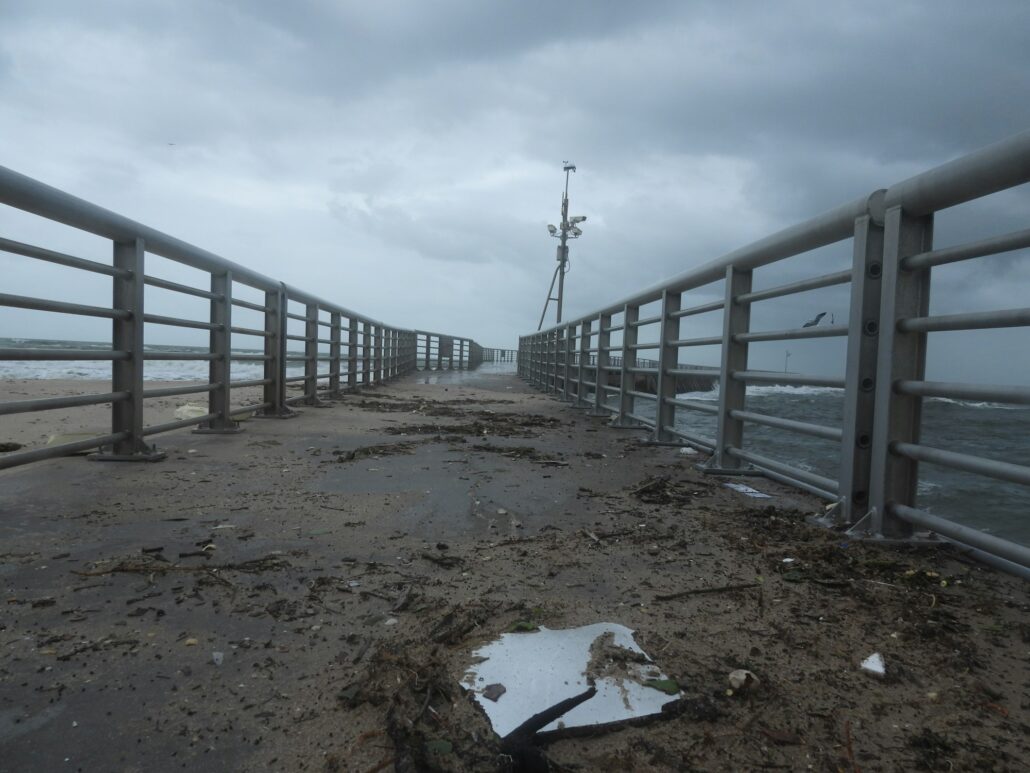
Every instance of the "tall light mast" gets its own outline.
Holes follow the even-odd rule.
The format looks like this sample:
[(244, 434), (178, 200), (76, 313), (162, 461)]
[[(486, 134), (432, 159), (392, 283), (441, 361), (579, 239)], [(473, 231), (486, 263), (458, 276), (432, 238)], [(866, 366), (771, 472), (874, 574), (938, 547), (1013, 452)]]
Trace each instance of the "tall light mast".
[[(548, 229), (551, 236), (560, 240), (557, 250), (557, 259), (558, 265), (552, 280), (538, 326), (538, 331), (542, 327), (548, 304), (553, 300), (557, 303), (556, 323), (560, 325), (562, 318), (563, 299), (564, 291), (564, 277), (568, 270), (569, 261), (568, 254), (568, 240), (577, 238), (583, 234), (578, 224), (586, 221), (586, 216), (574, 216), (570, 218), (568, 214), (569, 207), (568, 190), (570, 174), (576, 172), (576, 166), (566, 160), (563, 167), (566, 174), (565, 188), (562, 199), (560, 228), (548, 224)], [(558, 284), (558, 293), (556, 297), (552, 297), (556, 279)]]

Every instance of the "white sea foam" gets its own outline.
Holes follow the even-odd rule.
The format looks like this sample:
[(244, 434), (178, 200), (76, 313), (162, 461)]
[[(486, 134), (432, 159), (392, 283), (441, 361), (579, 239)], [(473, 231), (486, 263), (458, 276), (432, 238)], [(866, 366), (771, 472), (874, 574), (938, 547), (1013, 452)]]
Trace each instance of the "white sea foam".
[[(825, 395), (839, 397), (843, 396), (843, 390), (831, 387), (776, 385), (747, 385), (746, 390), (748, 396), (759, 396), (776, 395), (799, 396)], [(680, 399), (702, 401), (706, 400), (711, 401), (719, 400), (719, 390), (717, 386), (709, 391), (704, 391), (681, 393), (676, 396)]]
[(925, 400), (928, 402), (957, 405), (966, 408), (970, 408), (979, 409), (983, 408), (999, 410), (1027, 410), (1029, 406), (1013, 405), (1009, 405), (1000, 403), (981, 401), (972, 401), (941, 397), (932, 397)]

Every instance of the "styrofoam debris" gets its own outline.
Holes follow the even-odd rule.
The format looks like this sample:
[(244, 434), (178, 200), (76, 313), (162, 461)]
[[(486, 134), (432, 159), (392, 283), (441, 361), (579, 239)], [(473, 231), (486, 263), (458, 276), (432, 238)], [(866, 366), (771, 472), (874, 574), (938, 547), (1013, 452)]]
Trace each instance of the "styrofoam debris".
[(883, 656), (879, 652), (875, 652), (862, 661), (860, 668), (863, 672), (879, 677), (884, 677), (886, 672), (885, 663)]
[(771, 496), (744, 484), (738, 483), (724, 483), (726, 487), (753, 498), (771, 498)]
[[(593, 684), (597, 693), (542, 729), (546, 732), (561, 727), (581, 727), (617, 722), (661, 712), (663, 706), (680, 696), (677, 684), (666, 677), (635, 642), (632, 629), (613, 623), (598, 623), (573, 629), (553, 630), (542, 627), (530, 633), (506, 633), (471, 653), (469, 668), (461, 682), (486, 713), (495, 732), (503, 737), (533, 716), (569, 698), (582, 694)], [(484, 699), (483, 690), (491, 684), (503, 684), (506, 689), (503, 699), (496, 701)], [(604, 657), (605, 648), (617, 648), (623, 655), (609, 660)], [(599, 668), (599, 660), (609, 664)]]

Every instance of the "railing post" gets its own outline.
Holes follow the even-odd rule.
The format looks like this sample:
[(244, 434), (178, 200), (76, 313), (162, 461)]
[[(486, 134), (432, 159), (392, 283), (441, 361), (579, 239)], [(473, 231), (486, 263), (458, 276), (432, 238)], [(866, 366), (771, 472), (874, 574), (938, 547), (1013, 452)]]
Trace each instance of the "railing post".
[(443, 336), (436, 336), (437, 340), (437, 370), (442, 370), (443, 364), (444, 338)]
[(681, 293), (664, 290), (662, 295), (658, 366), (658, 372), (656, 380), (656, 413), (653, 439), (658, 442), (667, 442), (675, 439), (666, 428), (674, 426), (676, 409), (675, 405), (669, 404), (666, 399), (675, 398), (676, 388), (676, 377), (668, 372), (678, 367), (679, 347), (672, 343), (679, 340), (680, 318), (673, 315), (681, 309)]
[(424, 334), (417, 334), (423, 337), (425, 342), (424, 347), (424, 370), (428, 371), (432, 370), (431, 359), (431, 338), (430, 334), (426, 333)]
[(319, 308), (317, 304), (307, 304), (305, 316), (305, 358), (304, 362), (305, 370), (305, 405), (318, 405), (317, 386), (319, 344), (317, 340), (319, 336)]
[(548, 375), (550, 351), (550, 332), (546, 333), (538, 333), (537, 350), (537, 388), (545, 392), (549, 387), (548, 380)]
[(563, 376), (564, 371), (565, 339), (567, 332), (566, 327), (560, 326), (555, 330), (554, 347), (554, 372), (553, 391), (560, 399), (564, 389), (564, 385), (559, 389), (559, 378)]
[(558, 341), (559, 331), (555, 329), (546, 333), (546, 352), (545, 375), (545, 383), (544, 387), (547, 392), (554, 393), (557, 391), (557, 369)]
[(573, 347), (573, 342), (574, 332), (576, 329), (574, 325), (565, 325), (563, 329), (564, 333), (563, 376), (562, 382), (561, 399), (564, 401), (570, 401), (573, 399), (570, 387)]
[(883, 222), (876, 223), (869, 214), (856, 218), (854, 238), (849, 327), (845, 374), (845, 385), (839, 482), (839, 512), (830, 517), (834, 523), (850, 525), (866, 514), (869, 503), (869, 483), (875, 399), (876, 363), (879, 338), (878, 331), (881, 301), (884, 236)]
[(373, 383), (381, 383), (383, 379), (383, 357), (384, 331), (382, 326), (374, 326), (374, 349)]
[(366, 387), (372, 383), (372, 346), (371, 325), (369, 322), (362, 322), (362, 365), (361, 384)]
[(394, 342), (393, 373), (394, 377), (398, 377), (403, 372), (404, 364), (403, 359), (405, 356), (405, 337), (400, 330), (393, 330)]
[(532, 334), (527, 341), (527, 351), (525, 367), (527, 371), (527, 378), (531, 384), (535, 385), (536, 367), (536, 354), (537, 338), (536, 334)]
[(266, 334), (264, 341), (264, 377), (269, 383), (265, 384), (263, 401), (269, 405), (257, 415), (264, 418), (286, 418), (298, 415), (285, 404), (286, 346), (286, 299), (282, 288), (265, 292), (265, 322), (264, 327)]
[(891, 207), (885, 215), (882, 293), (878, 327), (879, 345), (877, 360), (873, 433), (872, 437), (869, 515), (854, 528), (891, 538), (905, 538), (912, 534), (912, 525), (891, 515), (890, 508), (893, 504), (914, 506), (918, 481), (918, 462), (890, 453), (893, 442), (919, 443), (923, 398), (913, 395), (894, 394), (893, 385), (897, 380), (923, 380), (925, 376), (926, 333), (897, 331), (899, 319), (928, 316), (931, 269), (902, 270), (899, 264), (903, 258), (932, 249), (934, 215), (918, 217), (908, 215), (899, 207)]
[(620, 369), (620, 385), (619, 408), (618, 415), (613, 419), (612, 426), (631, 427), (639, 426), (637, 422), (628, 417), (633, 411), (633, 404), (634, 398), (628, 393), (634, 390), (635, 384), (635, 375), (631, 370), (636, 364), (636, 345), (638, 341), (638, 328), (635, 324), (639, 318), (639, 306), (625, 305), (623, 313), (623, 331), (622, 353)]
[(357, 369), (358, 371), (358, 340), (359, 336), (358, 321), (355, 317), (350, 317), (348, 327), (348, 360), (347, 383), (349, 388), (353, 389), (357, 386), (358, 380)]
[(109, 453), (102, 451), (89, 457), (98, 460), (123, 461), (156, 461), (166, 455), (145, 444), (143, 431), (144, 275), (145, 250), (143, 239), (138, 238), (125, 242), (115, 242), (113, 248), (113, 267), (130, 273), (113, 277), (113, 309), (128, 312), (128, 317), (112, 320), (112, 348), (117, 351), (127, 351), (130, 356), (125, 360), (114, 360), (112, 364), (112, 392), (128, 392), (129, 399), (112, 404), (112, 433), (124, 433), (124, 437), (114, 443)]
[(752, 291), (752, 271), (729, 266), (726, 270), (726, 278), (718, 423), (716, 447), (708, 472), (741, 469), (741, 461), (725, 452), (728, 447), (741, 448), (743, 443), (744, 423), (730, 414), (734, 411), (744, 410), (746, 401), (746, 384), (732, 377), (734, 372), (747, 370), (748, 343), (737, 341), (736, 336), (749, 331), (751, 304), (736, 304), (735, 297)]
[(590, 415), (597, 416), (611, 416), (606, 407), (607, 402), (608, 370), (610, 364), (611, 314), (600, 314), (598, 321), (598, 336), (595, 372), (595, 382), (594, 405)]
[(392, 379), (397, 377), (399, 373), (400, 343), (400, 333), (395, 329), (391, 329), (390, 336), (390, 378)]
[(209, 320), (213, 326), (209, 335), (209, 351), (217, 357), (209, 363), (209, 383), (217, 386), (209, 394), (208, 411), (218, 415), (193, 431), (197, 433), (233, 433), (241, 431), (238, 423), (231, 418), (231, 396), (230, 392), (231, 360), (232, 282), (231, 272), (211, 273), (210, 284), (211, 292), (218, 297), (211, 299)]
[(329, 394), (335, 396), (339, 394), (341, 383), (341, 316), (339, 312), (331, 312), (330, 319), (330, 369)]
[(407, 368), (409, 372), (416, 372), (418, 368), (418, 334), (413, 331), (408, 333), (408, 337), (410, 349), (409, 359)]
[(581, 321), (579, 341), (579, 350), (577, 366), (577, 387), (575, 403), (576, 407), (586, 407), (586, 374), (589, 363), (589, 350), (592, 337), (592, 320)]

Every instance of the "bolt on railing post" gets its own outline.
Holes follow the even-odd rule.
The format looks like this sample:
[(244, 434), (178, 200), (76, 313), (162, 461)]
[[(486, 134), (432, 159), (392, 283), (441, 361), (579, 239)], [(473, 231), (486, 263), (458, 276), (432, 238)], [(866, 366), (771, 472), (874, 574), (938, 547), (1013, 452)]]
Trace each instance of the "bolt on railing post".
[(341, 316), (339, 312), (331, 312), (330, 319), (330, 366), (329, 395), (334, 396), (339, 395), (341, 384)]
[(362, 322), (362, 331), (361, 360), (362, 364), (361, 385), (366, 386), (371, 385), (372, 373), (372, 348), (371, 325), (369, 322)]
[(355, 317), (350, 317), (348, 323), (348, 331), (347, 384), (350, 389), (357, 387), (358, 377), (358, 342), (359, 336), (358, 321)]
[(676, 377), (669, 372), (677, 367), (679, 348), (672, 342), (679, 340), (680, 318), (673, 315), (681, 309), (681, 293), (664, 290), (662, 294), (658, 365), (658, 372), (656, 380), (656, 415), (653, 439), (658, 442), (666, 442), (676, 439), (666, 428), (674, 426), (675, 420), (676, 406), (667, 401), (675, 397), (676, 389)]
[(592, 337), (592, 320), (582, 321), (580, 326), (579, 347), (577, 366), (577, 386), (575, 404), (578, 408), (586, 405), (586, 374), (589, 363), (589, 350)]
[(926, 332), (899, 332), (898, 321), (904, 318), (928, 316), (931, 275), (930, 269), (902, 270), (899, 263), (904, 257), (932, 250), (934, 215), (917, 217), (906, 214), (901, 207), (891, 207), (885, 216), (882, 293), (878, 326), (879, 348), (877, 355), (874, 419), (871, 455), (869, 517), (857, 527), (885, 537), (902, 538), (912, 535), (912, 525), (891, 515), (890, 505), (914, 506), (918, 482), (918, 462), (890, 452), (893, 442), (919, 443), (923, 399), (916, 395), (894, 394), (893, 385), (898, 380), (923, 380), (925, 376), (926, 350)]
[(850, 525), (865, 515), (868, 507), (875, 397), (876, 362), (878, 349), (884, 239), (883, 223), (877, 223), (867, 214), (855, 220), (849, 325), (845, 372), (845, 385), (839, 482), (840, 512), (831, 517), (835, 523)]
[(305, 378), (304, 382), (305, 404), (310, 405), (315, 405), (319, 403), (317, 393), (317, 380), (319, 361), (319, 345), (317, 340), (319, 336), (319, 308), (317, 304), (307, 304), (305, 316), (305, 336), (304, 356)]
[(232, 311), (232, 277), (230, 272), (210, 274), (210, 289), (215, 298), (211, 298), (209, 319), (213, 326), (209, 335), (209, 350), (215, 357), (209, 364), (209, 383), (217, 386), (209, 392), (208, 412), (218, 415), (194, 431), (198, 433), (234, 433), (240, 431), (238, 422), (232, 420), (230, 413), (231, 409), (231, 333)]
[(638, 341), (638, 328), (635, 324), (639, 318), (639, 306), (625, 305), (623, 310), (622, 351), (620, 370), (620, 385), (619, 410), (617, 415), (612, 422), (613, 426), (627, 427), (638, 426), (637, 422), (629, 418), (629, 414), (633, 413), (634, 399), (629, 392), (633, 390), (635, 385), (635, 375), (630, 368), (636, 367), (636, 351), (635, 347)]
[(709, 471), (738, 470), (741, 466), (741, 461), (725, 452), (728, 447), (741, 448), (743, 443), (744, 422), (730, 415), (732, 411), (744, 410), (746, 402), (746, 383), (733, 378), (733, 373), (747, 369), (748, 355), (748, 343), (737, 340), (736, 336), (749, 332), (751, 304), (737, 304), (736, 297), (752, 290), (752, 271), (729, 266), (726, 270), (725, 303), (724, 308), (718, 425), (715, 453), (712, 458)]
[(590, 415), (597, 416), (610, 416), (606, 408), (607, 401), (608, 369), (610, 364), (611, 314), (600, 314), (598, 320), (598, 337), (595, 371), (595, 380), (594, 404)]
[(128, 392), (128, 399), (112, 404), (111, 419), (112, 433), (124, 433), (124, 437), (114, 443), (109, 454), (104, 452), (91, 455), (92, 459), (119, 461), (156, 461), (165, 455), (146, 445), (143, 434), (144, 276), (145, 250), (143, 239), (136, 238), (130, 241), (113, 243), (113, 267), (129, 273), (114, 276), (112, 287), (112, 309), (129, 313), (127, 317), (112, 320), (112, 349), (129, 352), (129, 359), (112, 361), (112, 392)]

